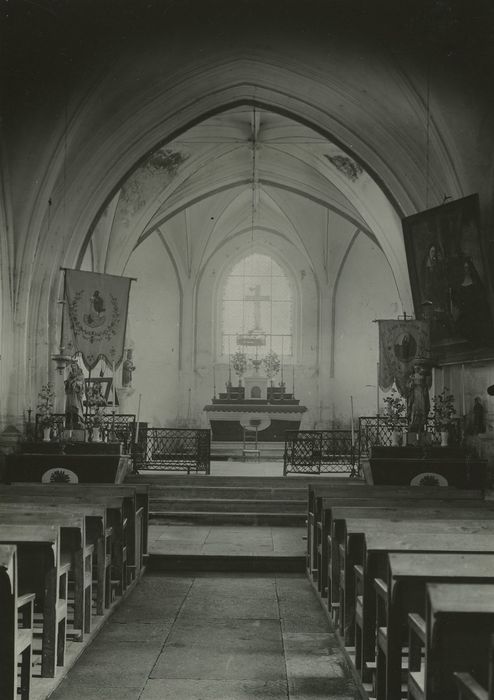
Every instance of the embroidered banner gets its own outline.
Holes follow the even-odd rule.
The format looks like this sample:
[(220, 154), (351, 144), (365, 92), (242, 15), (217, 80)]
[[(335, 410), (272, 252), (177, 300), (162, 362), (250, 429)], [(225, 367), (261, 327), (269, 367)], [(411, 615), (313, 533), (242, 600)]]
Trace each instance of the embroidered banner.
[(384, 391), (389, 391), (395, 382), (399, 393), (403, 396), (407, 394), (407, 381), (416, 359), (430, 356), (430, 335), (428, 322), (416, 320), (379, 320), (379, 386)]
[(65, 317), (64, 330), (66, 351), (72, 355), (81, 354), (84, 364), (88, 370), (94, 368), (101, 357), (110, 365), (116, 367), (123, 361), (128, 307), (131, 278), (76, 270), (65, 270)]

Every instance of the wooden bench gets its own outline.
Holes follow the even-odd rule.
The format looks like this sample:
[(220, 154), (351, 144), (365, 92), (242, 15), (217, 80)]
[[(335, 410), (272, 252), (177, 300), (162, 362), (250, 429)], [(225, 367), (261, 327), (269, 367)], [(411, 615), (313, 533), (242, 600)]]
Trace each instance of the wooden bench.
[(94, 544), (89, 544), (86, 534), (86, 521), (84, 513), (69, 511), (58, 507), (47, 514), (45, 506), (38, 504), (23, 504), (22, 512), (16, 504), (9, 504), (1, 503), (0, 508), (0, 525), (9, 525), (22, 524), (34, 526), (41, 525), (54, 525), (60, 528), (61, 534), (61, 550), (68, 552), (70, 556), (74, 590), (73, 592), (74, 612), (73, 626), (75, 639), (82, 641), (84, 633), (89, 634), (91, 629), (92, 584), (93, 570), (93, 558)]
[(401, 690), (402, 658), (403, 652), (408, 642), (407, 627), (408, 613), (416, 613), (425, 617), (425, 590), (427, 582), (482, 583), (494, 583), (494, 553), (477, 554), (465, 553), (419, 553), (389, 553), (387, 580), (375, 579), (374, 584), (376, 592), (376, 629), (375, 633), (377, 640), (375, 696), (377, 700), (393, 700), (400, 697)]
[(454, 535), (441, 533), (429, 533), (426, 539), (423, 534), (404, 534), (388, 532), (384, 534), (370, 532), (365, 535), (364, 550), (361, 563), (354, 566), (355, 585), (354, 611), (345, 606), (345, 628), (355, 620), (355, 666), (365, 680), (367, 674), (367, 664), (374, 664), (376, 643), (375, 632), (376, 608), (375, 601), (374, 578), (386, 578), (387, 555), (392, 552), (459, 552), (484, 553), (493, 551), (494, 539), (492, 535), (475, 533)]
[(325, 511), (344, 501), (350, 506), (352, 500), (356, 501), (369, 500), (377, 503), (378, 499), (383, 501), (382, 505), (392, 505), (394, 500), (406, 497), (415, 501), (434, 500), (461, 502), (461, 507), (471, 507), (465, 502), (479, 504), (483, 503), (483, 495), (481, 491), (475, 490), (461, 490), (449, 487), (381, 486), (377, 487), (362, 485), (332, 487), (330, 491), (322, 487), (318, 489), (309, 486), (308, 501), (308, 554), (309, 574), (314, 580), (318, 580), (320, 565), (318, 558), (321, 545), (325, 540), (329, 532), (325, 527)]
[[(489, 681), (489, 649), (494, 627), (494, 584), (470, 583), (430, 583), (426, 585), (425, 620), (418, 614), (409, 615), (409, 628), (410, 632), (409, 649), (408, 696), (416, 700), (450, 700), (457, 695), (455, 680), (460, 672), (468, 672), (480, 687), (487, 688)], [(422, 658), (420, 651), (422, 646), (426, 655)]]
[(454, 673), (454, 677), (457, 685), (458, 693), (458, 700), (494, 700), (494, 636), (492, 636), (488, 653), (488, 681), (486, 685), (479, 683), (468, 671), (459, 671)]
[(43, 622), (42, 654), (41, 673), (42, 677), (55, 677), (56, 666), (64, 666), (67, 618), (68, 576), (71, 561), (62, 560), (60, 543), (61, 539), (60, 528), (50, 525), (40, 525), (34, 526), (18, 524), (15, 525), (0, 525), (0, 543), (16, 544), (18, 554), (18, 572), (19, 588), (21, 593), (34, 591), (36, 595), (35, 606), (42, 610)]
[(126, 513), (128, 520), (128, 565), (135, 570), (135, 576), (139, 573), (143, 566), (143, 559), (148, 550), (149, 491), (149, 485), (137, 484), (36, 484), (14, 483), (10, 486), (4, 487), (0, 486), (0, 494), (11, 488), (16, 488), (23, 492), (30, 490), (40, 494), (39, 488), (44, 490), (40, 492), (58, 496), (62, 493), (85, 497), (85, 502), (103, 498), (107, 496), (113, 497), (118, 496), (125, 499)]
[[(415, 512), (419, 514), (427, 509), (432, 517), (436, 509), (439, 515), (441, 511), (454, 509), (457, 513), (459, 509), (480, 510), (488, 509), (484, 501), (444, 499), (419, 499), (406, 495), (396, 496), (392, 499), (388, 497), (382, 498), (378, 496), (370, 499), (340, 499), (323, 508), (320, 530), (321, 544), (318, 548), (317, 557), (317, 575), (318, 589), (322, 596), (326, 595), (326, 590), (328, 582), (328, 562), (331, 555), (329, 540), (332, 536), (332, 526), (335, 508), (346, 508), (349, 516), (352, 509), (367, 509), (370, 514), (378, 509), (389, 509), (389, 515), (394, 514), (398, 517), (404, 509), (408, 509), (410, 516), (414, 517)], [(332, 565), (337, 571), (337, 565), (335, 561)]]
[[(29, 700), (31, 689), (35, 593), (18, 594), (17, 550), (15, 545), (0, 544), (0, 697), (6, 700), (15, 700), (19, 697), (23, 700)], [(20, 677), (18, 681), (18, 668), (20, 664)]]
[[(462, 509), (460, 515), (455, 507), (442, 505), (431, 508), (422, 508), (418, 506), (411, 508), (364, 507), (348, 508), (333, 508), (331, 514), (331, 534), (328, 538), (327, 547), (329, 552), (328, 575), (329, 579), (328, 592), (328, 606), (330, 610), (338, 612), (340, 620), (344, 619), (344, 610), (345, 600), (352, 606), (354, 597), (353, 574), (353, 565), (361, 561), (364, 545), (364, 533), (372, 530), (385, 533), (391, 525), (395, 530), (412, 527), (397, 525), (402, 521), (413, 521), (413, 529), (417, 532), (429, 530), (431, 526), (426, 523), (434, 523), (437, 530), (438, 523), (453, 524), (461, 518), (462, 523), (468, 520), (468, 524), (458, 526), (460, 532), (465, 529), (471, 530), (473, 526), (479, 528), (485, 523), (494, 522), (494, 510), (474, 508), (470, 510)], [(347, 644), (352, 642), (347, 638)]]
[(97, 485), (79, 484), (75, 485), (61, 484), (52, 485), (26, 484), (16, 485), (0, 487), (0, 497), (5, 500), (29, 502), (35, 497), (48, 505), (59, 502), (71, 503), (104, 505), (107, 510), (107, 521), (113, 532), (112, 543), (112, 577), (118, 594), (122, 594), (132, 577), (140, 573), (143, 565), (144, 533), (144, 507), (138, 506), (136, 490), (133, 486)]

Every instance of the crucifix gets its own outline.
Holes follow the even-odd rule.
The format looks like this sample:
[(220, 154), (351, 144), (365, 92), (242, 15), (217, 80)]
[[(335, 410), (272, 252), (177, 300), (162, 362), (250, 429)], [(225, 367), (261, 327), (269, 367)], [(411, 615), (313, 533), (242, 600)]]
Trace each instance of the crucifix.
[(262, 330), (261, 325), (261, 301), (270, 301), (270, 296), (263, 296), (260, 292), (261, 286), (262, 285), (258, 284), (252, 287), (249, 287), (249, 291), (253, 291), (253, 294), (249, 296), (247, 294), (244, 298), (244, 301), (253, 302), (254, 304), (254, 328), (250, 330)]

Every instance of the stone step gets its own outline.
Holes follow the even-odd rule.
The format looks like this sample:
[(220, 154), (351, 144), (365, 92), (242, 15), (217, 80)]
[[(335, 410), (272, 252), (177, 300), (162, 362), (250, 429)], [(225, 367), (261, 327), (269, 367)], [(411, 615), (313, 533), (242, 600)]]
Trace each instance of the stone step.
[(226, 499), (214, 497), (204, 499), (192, 498), (169, 499), (157, 498), (153, 494), (150, 500), (150, 511), (157, 513), (162, 512), (208, 512), (208, 511), (233, 513), (234, 512), (255, 513), (259, 512), (272, 513), (282, 512), (287, 513), (297, 513), (305, 516), (307, 509), (307, 500), (287, 500), (277, 499), (273, 500), (263, 499), (256, 500), (252, 499)]
[(218, 512), (213, 510), (209, 511), (179, 511), (157, 512), (150, 510), (149, 516), (152, 524), (173, 525), (233, 525), (287, 527), (304, 527), (306, 522), (306, 514), (278, 512), (274, 513), (264, 512)]
[(269, 487), (265, 488), (257, 487), (246, 487), (240, 486), (234, 487), (224, 486), (210, 487), (206, 486), (202, 487), (198, 486), (160, 486), (152, 486), (151, 495), (152, 499), (213, 499), (266, 500), (280, 500), (284, 501), (291, 500), (302, 501), (307, 499), (307, 487), (295, 488), (287, 488)]
[(187, 475), (182, 473), (178, 474), (150, 473), (128, 475), (125, 480), (126, 483), (139, 483), (148, 484), (152, 487), (173, 485), (178, 486), (201, 486), (216, 487), (220, 486), (233, 487), (241, 486), (246, 487), (256, 487), (265, 488), (269, 487), (292, 488), (300, 488), (305, 487), (310, 483), (315, 483), (319, 485), (346, 484), (350, 487), (357, 483), (363, 483), (355, 479), (350, 479), (347, 474), (334, 477), (311, 475), (292, 475), (285, 477), (253, 476), (216, 476), (201, 474), (193, 474)]
[(225, 571), (229, 572), (270, 573), (305, 573), (305, 557), (292, 555), (283, 556), (257, 555), (175, 555), (151, 554), (146, 571), (155, 571), (176, 572), (184, 571), (191, 572), (218, 572)]

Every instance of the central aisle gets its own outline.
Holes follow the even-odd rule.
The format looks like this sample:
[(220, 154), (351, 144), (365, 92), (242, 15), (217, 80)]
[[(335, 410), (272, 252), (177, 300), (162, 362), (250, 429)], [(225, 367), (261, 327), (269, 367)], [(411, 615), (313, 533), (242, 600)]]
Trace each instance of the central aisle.
[(354, 700), (360, 697), (352, 680), (339, 647), (309, 583), (304, 575), (224, 575), (176, 576), (147, 574), (111, 618), (53, 695), (50, 700), (301, 700)]

